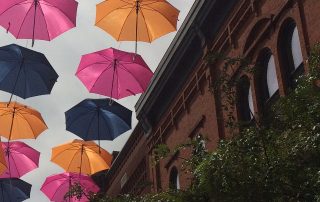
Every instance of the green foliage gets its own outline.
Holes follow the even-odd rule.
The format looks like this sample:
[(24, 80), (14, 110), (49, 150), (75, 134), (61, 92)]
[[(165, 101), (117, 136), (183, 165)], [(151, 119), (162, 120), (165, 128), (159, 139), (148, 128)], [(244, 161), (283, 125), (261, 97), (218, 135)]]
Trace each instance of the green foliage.
[(298, 85), (288, 96), (281, 98), (274, 104), (269, 112), (263, 116), (261, 121), (240, 131), (232, 140), (222, 141), (216, 151), (208, 155), (195, 170), (194, 173), (199, 182), (199, 189), (204, 190), (212, 200), (217, 201), (318, 201), (320, 198), (320, 101), (320, 89), (315, 84), (319, 79), (320, 49), (318, 45), (312, 53), (309, 62), (310, 73), (302, 76), (297, 81)]

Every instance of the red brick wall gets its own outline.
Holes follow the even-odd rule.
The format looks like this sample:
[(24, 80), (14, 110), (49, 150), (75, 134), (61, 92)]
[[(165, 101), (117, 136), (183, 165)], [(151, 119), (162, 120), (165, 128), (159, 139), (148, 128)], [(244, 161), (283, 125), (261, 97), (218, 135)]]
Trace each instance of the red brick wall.
[[(320, 23), (320, 19), (318, 13), (320, 10), (320, 0), (292, 1), (292, 4), (287, 4), (287, 1), (273, 0), (261, 0), (257, 5), (256, 9), (248, 20), (242, 23), (240, 29), (235, 31), (233, 36), (234, 44), (230, 43), (225, 52), (229, 57), (248, 56), (254, 65), (261, 50), (266, 47), (270, 49), (274, 56), (276, 66), (276, 70), (279, 86), (279, 92), (281, 96), (285, 96), (286, 88), (283, 82), (283, 77), (279, 61), (279, 55), (277, 46), (279, 38), (279, 33), (281, 26), (286, 19), (292, 18), (297, 25), (299, 33), (303, 57), (306, 61), (309, 49), (308, 44), (310, 43), (311, 46), (320, 40), (320, 33), (318, 29)], [(176, 122), (175, 127), (166, 133), (166, 137), (163, 141), (170, 149), (174, 149), (177, 145), (185, 142), (191, 138), (188, 137), (199, 119), (203, 116), (205, 117), (204, 125), (197, 131), (205, 136), (209, 139), (206, 145), (209, 150), (215, 150), (219, 137), (224, 135), (219, 134), (215, 106), (216, 106), (215, 99), (212, 93), (209, 89), (209, 82), (215, 75), (210, 75), (212, 77), (201, 83), (202, 93), (198, 93), (193, 99), (187, 110), (181, 116)], [(170, 157), (160, 162), (161, 189), (166, 190), (169, 186), (169, 177), (171, 168), (174, 166), (178, 168), (180, 175), (180, 184), (182, 189), (188, 187), (191, 175), (185, 173), (181, 167), (183, 160), (176, 158), (173, 161)], [(266, 18), (268, 27), (264, 36), (260, 38), (256, 38), (252, 39), (256, 43), (256, 47), (250, 49), (248, 54), (244, 54), (244, 47), (253, 28), (260, 20)], [(259, 107), (256, 100), (257, 92), (253, 78), (251, 84), (253, 87), (254, 107), (257, 114)], [(183, 150), (178, 157), (187, 158), (190, 154), (190, 150)], [(211, 67), (211, 74), (214, 74), (213, 68), (221, 68), (222, 64)], [(214, 46), (213, 42), (213, 51), (219, 52)], [(226, 137), (230, 137), (227, 131)], [(263, 32), (262, 28), (257, 31)], [(233, 20), (230, 16), (229, 22)], [(244, 12), (239, 9), (239, 13)], [(244, 1), (239, 1), (240, 4)], [(228, 26), (228, 21), (225, 25)], [(172, 163), (168, 164), (169, 160)]]
[[(190, 150), (184, 150), (179, 153), (177, 158), (168, 158), (160, 161), (158, 173), (160, 178), (157, 177), (157, 170), (151, 162), (152, 156), (152, 148), (159, 143), (166, 143), (170, 149), (174, 149), (176, 146), (189, 140), (192, 132), (196, 134), (200, 133), (208, 139), (206, 146), (210, 150), (214, 150), (217, 146), (220, 137), (224, 137), (229, 138), (228, 130), (225, 129), (222, 121), (222, 125), (223, 130), (218, 130), (218, 122), (216, 108), (224, 100), (219, 97), (214, 97), (209, 87), (214, 80), (217, 68), (222, 68), (223, 64), (215, 64), (209, 67), (204, 65), (204, 61), (200, 61), (199, 65), (191, 76), (185, 87), (177, 97), (159, 122), (158, 126), (153, 128), (152, 132), (147, 139), (143, 138), (139, 144), (138, 149), (130, 154), (129, 160), (122, 168), (115, 180), (111, 185), (107, 193), (115, 195), (120, 193), (119, 181), (126, 170), (131, 174), (135, 167), (129, 164), (137, 164), (136, 159), (140, 159), (144, 156), (149, 160), (146, 170), (148, 170), (148, 178), (152, 185), (146, 190), (155, 192), (168, 189), (170, 171), (173, 166), (177, 167), (180, 175), (180, 182), (181, 188), (185, 188), (189, 185), (191, 176), (182, 170), (182, 161), (179, 157), (188, 158), (190, 154)], [(320, 9), (320, 0), (259, 0), (255, 1), (247, 0), (239, 0), (238, 6), (234, 10), (220, 31), (220, 33), (207, 48), (215, 52), (223, 52), (232, 57), (242, 56), (248, 58), (254, 64), (261, 49), (267, 47), (272, 51), (275, 61), (280, 95), (284, 96), (287, 90), (284, 84), (277, 44), (279, 39), (279, 31), (284, 21), (289, 17), (293, 19), (298, 27), (303, 57), (306, 62), (309, 51), (313, 44), (320, 41), (320, 19), (319, 15)], [(252, 81), (255, 113), (260, 109), (256, 100), (258, 91), (253, 80)], [(250, 34), (255, 26), (262, 18), (267, 20), (258, 27), (255, 35)], [(248, 40), (250, 41), (246, 51), (244, 51), (245, 45)], [(304, 67), (307, 69), (307, 62)], [(225, 113), (221, 116), (226, 117)]]

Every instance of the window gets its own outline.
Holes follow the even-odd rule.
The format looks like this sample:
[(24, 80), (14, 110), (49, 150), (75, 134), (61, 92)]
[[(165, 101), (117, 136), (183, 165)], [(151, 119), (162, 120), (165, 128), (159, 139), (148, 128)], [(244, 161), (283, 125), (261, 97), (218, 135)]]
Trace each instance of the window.
[(259, 102), (259, 106), (263, 109), (265, 109), (277, 96), (279, 87), (277, 78), (275, 62), (274, 57), (270, 50), (271, 49), (266, 48), (261, 51), (257, 61), (256, 64), (257, 72), (256, 76), (257, 92), (257, 97)]
[(283, 25), (280, 31), (278, 46), (279, 54), (279, 59), (281, 66), (283, 76), (287, 88), (291, 88), (295, 86), (295, 80), (302, 74), (304, 70), (303, 65), (303, 59), (298, 29), (295, 23), (292, 19), (288, 19)]
[(179, 190), (180, 188), (179, 174), (177, 168), (175, 167), (173, 167), (170, 172), (169, 185), (170, 189)]
[(276, 72), (274, 57), (272, 54), (269, 58), (267, 66), (267, 73), (266, 77), (267, 79), (268, 95), (269, 93), (268, 98), (270, 98), (277, 92), (279, 88)]
[(295, 25), (295, 27), (292, 34), (291, 43), (291, 48), (293, 59), (294, 64), (294, 68), (297, 69), (302, 65), (303, 65), (303, 60), (301, 48), (299, 36), (297, 27)]
[(238, 113), (239, 121), (248, 122), (253, 118), (254, 109), (253, 102), (252, 92), (249, 79), (247, 76), (244, 76), (240, 78), (237, 90), (237, 109)]

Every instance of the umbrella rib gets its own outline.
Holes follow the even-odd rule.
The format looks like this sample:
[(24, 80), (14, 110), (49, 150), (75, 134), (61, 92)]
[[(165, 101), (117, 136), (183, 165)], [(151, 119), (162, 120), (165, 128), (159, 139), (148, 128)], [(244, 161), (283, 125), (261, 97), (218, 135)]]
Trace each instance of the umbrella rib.
[[(95, 113), (91, 118), (90, 122), (89, 123), (89, 127), (87, 129), (86, 133), (86, 137), (88, 137), (89, 135), (89, 130), (95, 116)], [(88, 138), (86, 138), (86, 139), (87, 139)]]
[[(110, 167), (99, 153), (92, 148), (91, 150), (90, 147), (87, 147), (88, 151), (85, 153), (87, 158), (90, 159), (88, 155), (86, 154), (89, 152), (90, 152), (97, 155), (99, 158), (100, 156), (101, 161), (102, 159), (104, 163), (105, 162), (108, 166), (109, 167)], [(91, 165), (91, 161), (89, 161), (90, 173), (91, 173), (92, 166)], [(98, 145), (97, 145), (92, 146), (98, 149)]]
[(123, 65), (121, 63), (119, 67), (120, 68), (129, 73), (137, 82), (143, 91), (144, 91), (144, 89), (141, 85), (137, 78)]
[(112, 58), (108, 58), (108, 56), (104, 55), (99, 52), (96, 52), (96, 54), (97, 54), (105, 59), (109, 62), (112, 62), (114, 60)]
[(164, 17), (169, 23), (171, 26), (172, 25), (172, 27), (174, 27), (175, 30), (177, 28), (173, 25), (171, 23), (171, 21), (166, 17), (168, 16), (163, 15), (161, 12), (156, 9), (153, 8), (149, 6), (147, 6), (142, 9), (150, 10), (156, 12), (160, 14), (160, 16)]
[[(103, 119), (107, 122), (111, 122), (109, 117), (108, 116), (104, 117), (102, 114)], [(112, 133), (109, 135), (114, 134), (113, 129), (110, 129), (110, 128), (109, 124), (106, 124), (106, 125), (110, 131)], [(113, 139), (115, 139), (115, 137), (116, 136), (112, 135)], [(106, 120), (107, 117), (108, 120)]]
[[(55, 191), (53, 194), (53, 196), (49, 199), (52, 200), (53, 200), (59, 189), (60, 190), (63, 186), (64, 185), (67, 183), (64, 181)], [(56, 180), (55, 179), (55, 181), (56, 181)], [(69, 188), (70, 190), (70, 187)], [(65, 194), (66, 194), (66, 193), (65, 192)]]
[(47, 37), (48, 35), (49, 40), (51, 40), (48, 29), (48, 27), (45, 15), (42, 9), (41, 3), (39, 4), (40, 6), (39, 7), (41, 8), (39, 8), (43, 16), (46, 27)]
[(47, 2), (47, 4), (45, 3), (41, 3), (47, 6), (50, 6), (55, 8), (62, 13), (63, 13), (64, 16), (73, 24), (74, 24), (72, 21), (64, 11), (56, 6), (53, 5)]
[(108, 67), (101, 72), (100, 74), (97, 78), (93, 85), (94, 86), (97, 81), (102, 75), (103, 73), (111, 68), (112, 68), (112, 64), (110, 63)]
[[(24, 91), (25, 93), (24, 92), (24, 97), (26, 97), (27, 92), (26, 94), (27, 84), (27, 75), (26, 70), (27, 69), (23, 68), (23, 71), (25, 75), (24, 79), (25, 79)], [(17, 80), (17, 82), (18, 82), (18, 81)]]
[[(34, 138), (36, 138), (35, 135), (35, 133), (31, 125), (26, 118), (19, 113), (19, 114), (16, 115), (19, 116), (25, 120), (31, 130), (33, 134)], [(32, 114), (30, 114), (30, 116), (35, 116)]]
[[(66, 170), (67, 171), (71, 172), (69, 170), (71, 165), (75, 158), (77, 154), (78, 153), (82, 151), (77, 150), (76, 152), (70, 161), (68, 166)], [(80, 167), (79, 169), (81, 169)], [(81, 155), (82, 155), (82, 154), (81, 153)]]
[[(73, 121), (69, 124), (67, 125), (71, 125), (70, 126), (74, 124), (74, 122), (81, 118), (82, 118), (83, 115), (86, 114), (93, 112), (94, 112), (94, 110), (90, 110), (90, 112), (87, 112), (87, 111), (78, 115), (77, 114), (77, 118), (72, 120)], [(84, 107), (82, 107), (86, 109), (88, 108)]]
[(142, 2), (141, 1), (141, 6), (143, 6), (150, 5), (155, 3), (159, 3), (159, 1), (155, 0), (156, 1), (151, 1), (146, 3)]
[(124, 22), (123, 26), (122, 26), (118, 36), (117, 39), (118, 40), (119, 40), (122, 32), (123, 32), (124, 26), (124, 25), (129, 17), (134, 10), (135, 12), (135, 8), (133, 6), (131, 10), (129, 13), (126, 17), (124, 21)]
[(141, 12), (140, 12), (144, 20), (144, 23), (146, 27), (148, 35), (149, 41), (151, 41), (149, 30), (148, 26), (146, 22), (146, 19), (141, 9)]
[[(16, 162), (15, 162), (13, 157), (10, 158), (12, 158), (11, 162), (12, 160), (14, 164), (19, 177), (20, 179), (21, 176), (17, 166)], [(8, 160), (9, 165), (10, 163), (8, 158)], [(10, 169), (9, 172), (11, 172)]]
[[(39, 76), (43, 82), (45, 84), (46, 84), (46, 80), (43, 78), (42, 74), (37, 72), (38, 71), (32, 71), (37, 73), (38, 76), (39, 74)], [(49, 91), (49, 87), (46, 85), (45, 85), (47, 90)], [(26, 80), (27, 82), (27, 79)]]
[(128, 2), (124, 0), (119, 0), (122, 2), (130, 4), (132, 2)]
[[(100, 20), (96, 21), (95, 25), (97, 25), (99, 23), (107, 16), (111, 13), (117, 10), (126, 9), (128, 9), (125, 7), (130, 5), (123, 5), (125, 6), (121, 6), (108, 13), (106, 13), (103, 17), (102, 16)], [(132, 6), (128, 7), (128, 8), (132, 8), (130, 7)]]
[(92, 65), (101, 64), (109, 64), (109, 62), (94, 62), (96, 63), (91, 63), (85, 66), (79, 71), (77, 73), (81, 72), (85, 69)]
[[(103, 114), (101, 115), (103, 119), (107, 122), (110, 120), (107, 120), (106, 119)], [(109, 124), (105, 124), (111, 133), (111, 131), (112, 131), (114, 130), (110, 130)], [(109, 119), (109, 117), (107, 118)]]
[(62, 154), (66, 151), (70, 151), (75, 150), (76, 152), (79, 148), (79, 146), (71, 145), (71, 147), (63, 150), (59, 152), (59, 153), (54, 156), (54, 158), (51, 158), (51, 162), (52, 161), (58, 157), (58, 156)]
[(31, 2), (20, 2), (16, 3), (13, 5), (9, 7), (1, 13), (0, 12), (0, 16), (12, 8), (16, 6), (25, 4), (29, 4)]
[(26, 13), (26, 14), (22, 22), (17, 35), (17, 37), (18, 39), (23, 25), (25, 21), (27, 16), (33, 7), (33, 3), (34, 4), (33, 2), (30, 7)]

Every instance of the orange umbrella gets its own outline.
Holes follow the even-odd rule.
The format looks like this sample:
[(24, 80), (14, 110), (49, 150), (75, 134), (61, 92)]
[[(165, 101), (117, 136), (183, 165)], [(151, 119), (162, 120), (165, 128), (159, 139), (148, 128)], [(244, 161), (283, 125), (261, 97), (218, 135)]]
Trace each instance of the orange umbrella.
[(17, 102), (10, 102), (10, 104), (2, 102), (0, 104), (0, 135), (10, 140), (23, 139), (34, 139), (38, 137), (43, 131), (47, 129), (47, 127), (40, 113), (37, 111), (27, 106), (21, 104)]
[(0, 175), (1, 175), (7, 170), (7, 166), (5, 158), (3, 149), (2, 148), (1, 146), (0, 149)]
[(112, 159), (112, 155), (106, 151), (100, 148), (97, 144), (92, 141), (74, 140), (72, 141), (53, 148), (52, 151), (51, 161), (57, 164), (63, 168), (67, 172), (73, 172), (77, 173), (90, 175), (100, 171), (105, 170), (110, 168)]
[(106, 0), (97, 5), (96, 21), (96, 25), (110, 34), (118, 41), (139, 41), (150, 42), (166, 34), (176, 30), (179, 11), (168, 2), (164, 0)]

